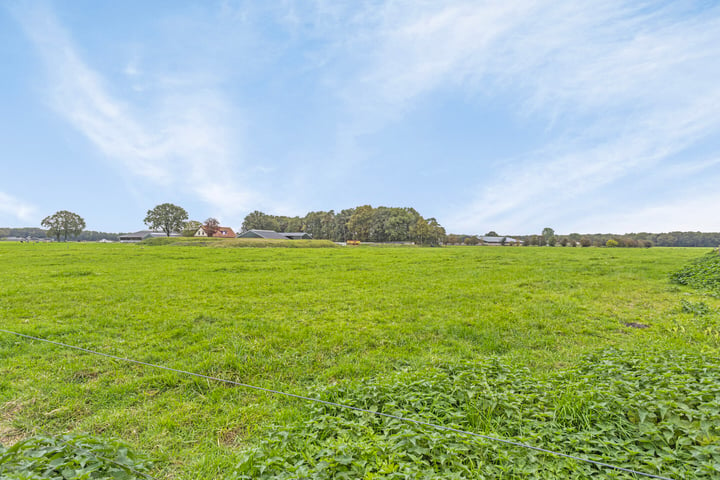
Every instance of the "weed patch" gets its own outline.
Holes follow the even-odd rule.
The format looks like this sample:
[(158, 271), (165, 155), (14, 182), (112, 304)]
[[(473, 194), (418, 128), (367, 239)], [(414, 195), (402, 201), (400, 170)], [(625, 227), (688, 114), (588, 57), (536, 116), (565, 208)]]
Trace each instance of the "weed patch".
[(147, 474), (151, 466), (150, 462), (130, 450), (127, 445), (117, 440), (105, 440), (83, 434), (56, 436), (39, 435), (18, 443), (8, 448), (0, 447), (0, 478), (9, 480), (34, 479), (64, 479), (68, 480), (101, 479), (129, 480), (149, 478)]
[[(611, 349), (584, 358), (575, 367), (544, 376), (495, 360), (459, 366), (402, 372), (385, 379), (334, 387), (318, 392), (324, 400), (507, 439), (648, 473), (679, 478), (717, 478), (720, 473), (720, 362), (717, 358), (664, 352), (629, 353)], [(250, 450), (236, 472), (236, 478), (320, 478), (588, 478), (598, 475), (597, 466), (473, 437), (445, 432), (368, 414), (318, 404), (304, 420), (271, 428), (258, 446)], [(614, 471), (613, 478), (636, 478), (629, 474)]]
[(706, 255), (694, 261), (671, 275), (672, 281), (676, 283), (689, 286), (697, 289), (710, 290), (720, 294), (720, 255), (714, 252)]

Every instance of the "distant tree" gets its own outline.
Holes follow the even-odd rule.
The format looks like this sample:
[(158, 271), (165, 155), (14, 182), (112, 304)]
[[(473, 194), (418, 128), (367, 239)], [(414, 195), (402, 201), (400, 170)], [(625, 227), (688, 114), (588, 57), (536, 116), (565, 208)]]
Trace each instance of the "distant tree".
[(324, 211), (310, 212), (304, 217), (301, 227), (302, 231), (310, 234), (315, 239), (331, 239), (334, 226), (334, 220), (335, 216), (334, 211), (331, 210), (327, 212)]
[(208, 237), (212, 237), (218, 230), (220, 226), (219, 221), (216, 219), (211, 217), (206, 220), (202, 227)]
[(505, 246), (507, 241), (507, 237), (503, 237), (501, 240), (501, 245), (504, 246)]
[(414, 241), (418, 244), (424, 245), (430, 243), (430, 239), (433, 233), (432, 229), (427, 220), (422, 217), (418, 219), (416, 224), (412, 227), (411, 232)]
[(553, 229), (549, 227), (545, 227), (542, 232), (543, 245), (549, 245), (551, 240), (551, 239), (555, 238), (555, 233)]
[(341, 241), (343, 242), (352, 238), (348, 226), (349, 221), (355, 213), (354, 207), (349, 209), (344, 209), (334, 215), (332, 230), (332, 241)]
[(203, 226), (201, 222), (195, 220), (191, 220), (186, 222), (183, 228), (182, 233), (182, 237), (193, 237), (202, 226)]
[(640, 245), (639, 244), (638, 240), (631, 238), (623, 238), (618, 241), (620, 242), (622, 246), (632, 248), (636, 248)]
[(431, 217), (427, 220), (430, 231), (429, 238), (429, 245), (440, 245), (446, 242), (447, 235), (445, 229), (439, 224), (435, 218)]
[(274, 217), (277, 222), (277, 232), (299, 232), (303, 231), (303, 219), (297, 216), (293, 217), (283, 216), (278, 216)]
[(498, 237), (499, 235), (494, 231), (490, 231), (486, 233), (485, 236), (492, 237)]
[(592, 245), (592, 241), (587, 237), (581, 237), (580, 242), (581, 247), (589, 247)]
[(181, 207), (169, 203), (165, 203), (155, 207), (147, 212), (144, 222), (150, 228), (154, 230), (161, 229), (168, 237), (172, 233), (182, 231), (188, 218), (188, 213)]
[(241, 227), (241, 232), (246, 232), (250, 230), (270, 230), (279, 231), (279, 223), (276, 217), (256, 210), (246, 216)]
[(455, 245), (461, 243), (461, 238), (459, 235), (455, 234), (451, 234), (447, 235), (447, 243)]
[(384, 219), (383, 228), (386, 240), (391, 241), (406, 241), (411, 240), (410, 230), (420, 217), (419, 213), (414, 208), (390, 208), (388, 216)]
[(568, 244), (568, 238), (566, 237), (561, 237), (559, 243), (562, 247), (566, 247)]
[(63, 210), (45, 218), (41, 222), (41, 226), (42, 226), (48, 229), (48, 235), (56, 237), (59, 242), (61, 235), (66, 242), (68, 235), (76, 236), (80, 234), (86, 225), (84, 219), (75, 213)]
[(557, 241), (557, 237), (553, 236), (551, 236), (547, 241), (547, 245), (552, 247), (556, 245)]
[(370, 240), (370, 235), (373, 224), (374, 211), (371, 205), (364, 205), (355, 208), (355, 211), (348, 221), (347, 228), (352, 239), (359, 240), (365, 242)]
[(619, 246), (619, 242), (617, 240), (613, 239), (608, 239), (606, 242), (606, 247), (617, 247)]
[(463, 243), (471, 246), (478, 245), (480, 241), (478, 237), (474, 235), (470, 235), (472, 236), (468, 236), (465, 238)]

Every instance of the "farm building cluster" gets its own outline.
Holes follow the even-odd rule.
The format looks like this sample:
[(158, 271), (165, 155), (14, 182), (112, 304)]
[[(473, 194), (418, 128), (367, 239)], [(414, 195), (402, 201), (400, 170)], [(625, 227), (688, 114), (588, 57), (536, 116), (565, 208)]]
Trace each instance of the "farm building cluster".
[[(204, 227), (200, 227), (193, 237), (228, 238), (246, 238), (269, 239), (291, 240), (306, 239), (313, 239), (310, 234), (303, 232), (278, 232), (271, 230), (259, 230), (253, 229), (237, 234), (229, 227), (218, 227), (210, 236)], [(118, 236), (121, 243), (128, 243), (139, 242), (148, 238), (165, 237), (167, 236), (164, 232), (160, 232), (148, 230), (144, 230), (133, 233)], [(169, 236), (174, 237), (180, 237), (181, 233), (171, 233)]]

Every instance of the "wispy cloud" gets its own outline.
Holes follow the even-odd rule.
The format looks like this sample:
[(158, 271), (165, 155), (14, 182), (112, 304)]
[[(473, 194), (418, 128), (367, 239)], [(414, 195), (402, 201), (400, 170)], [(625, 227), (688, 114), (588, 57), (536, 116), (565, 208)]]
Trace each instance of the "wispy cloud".
[[(50, 10), (40, 7), (18, 12), (18, 18), (43, 59), (48, 73), (48, 99), (54, 109), (91, 142), (122, 171), (157, 186), (194, 192), (195, 196), (218, 210), (218, 215), (231, 215), (247, 209), (251, 192), (243, 188), (229, 162), (237, 160), (238, 150), (227, 127), (234, 124), (221, 91), (178, 75), (159, 75), (155, 78), (145, 78), (148, 83), (154, 82), (152, 92), (146, 92), (141, 101), (125, 98), (104, 77), (85, 62), (69, 35)], [(134, 58), (124, 69), (130, 82), (137, 82), (143, 75)]]
[(0, 193), (0, 214), (31, 225), (35, 225), (39, 223), (38, 217), (36, 219), (37, 211), (35, 206), (11, 195), (1, 192)]
[[(363, 203), (391, 197), (415, 205), (431, 189), (450, 201), (426, 203), (450, 230), (469, 233), (492, 229), (513, 233), (532, 232), (544, 226), (573, 229), (572, 220), (580, 216), (609, 224), (623, 214), (623, 207), (611, 199), (641, 185), (644, 195), (633, 202), (637, 211), (651, 209), (669, 182), (657, 172), (681, 171), (689, 161), (702, 170), (682, 176), (689, 182), (716, 176), (714, 168), (701, 168), (720, 132), (720, 86), (720, 8), (711, 3), (610, 1), (592, 2), (437, 0), (365, 0), (358, 2), (319, 1), (262, 3), (226, 0), (215, 5), (154, 11), (153, 24), (133, 39), (113, 37), (113, 46), (127, 41), (113, 68), (99, 59), (96, 46), (79, 45), (48, 8), (28, 7), (17, 15), (48, 69), (48, 98), (53, 107), (141, 190), (186, 191), (224, 217), (258, 208), (279, 213), (302, 213), (308, 203), (317, 208), (343, 208), (348, 198)], [(447, 147), (442, 176), (422, 177), (411, 160), (414, 154), (431, 156), (412, 143), (414, 128), (439, 113), (447, 119), (453, 115), (448, 106), (456, 108), (460, 119), (451, 126), (438, 124), (437, 151)], [(393, 168), (412, 174), (395, 196), (386, 195), (373, 176), (382, 170), (400, 183), (406, 179)], [(504, 149), (482, 129), (501, 133), (528, 131), (528, 138), (506, 139), (514, 148)], [(482, 152), (471, 158), (475, 132), (504, 157)], [(675, 189), (673, 203), (697, 207), (689, 190)], [(291, 196), (258, 195), (271, 190), (293, 191)], [(607, 214), (584, 215), (584, 208), (598, 208)], [(416, 123), (415, 112), (426, 116)], [(645, 182), (651, 172), (656, 183)]]
[[(541, 149), (516, 158), (506, 158), (504, 171), (488, 176), (478, 172), (477, 194), (465, 210), (448, 216), (451, 229), (470, 230), (490, 226), (517, 232), (560, 219), (583, 202), (583, 197), (645, 170), (672, 165), (675, 155), (713, 136), (720, 128), (720, 118), (716, 114), (720, 101), (716, 80), (720, 75), (720, 9), (681, 10), (682, 6), (617, 1), (604, 3), (510, 2), (424, 2), (417, 8), (384, 9), (376, 47), (370, 47), (365, 73), (349, 85), (345, 96), (370, 127), (380, 128), (387, 111), (401, 117), (424, 95), (447, 88), (486, 98), (499, 96), (512, 105), (518, 118), (532, 118), (534, 122), (545, 121), (552, 140)], [(618, 213), (611, 203), (607, 210), (610, 215)]]

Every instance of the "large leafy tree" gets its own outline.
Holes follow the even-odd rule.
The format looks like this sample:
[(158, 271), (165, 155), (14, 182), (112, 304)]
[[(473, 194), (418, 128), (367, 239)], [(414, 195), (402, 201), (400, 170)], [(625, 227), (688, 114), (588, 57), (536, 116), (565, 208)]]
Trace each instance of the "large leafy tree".
[(545, 227), (542, 232), (543, 245), (549, 245), (553, 246), (555, 243), (555, 233), (553, 229), (549, 227)]
[(59, 242), (62, 235), (64, 241), (67, 241), (68, 235), (76, 236), (81, 233), (86, 226), (84, 219), (77, 214), (69, 211), (63, 210), (45, 218), (41, 222), (41, 226), (42, 226), (48, 229), (48, 235), (55, 237)]
[(278, 231), (280, 227), (277, 219), (273, 216), (256, 210), (246, 216), (241, 227), (241, 232), (246, 232), (250, 230), (273, 230)]
[(373, 225), (374, 213), (374, 209), (369, 205), (364, 205), (362, 206), (356, 207), (355, 211), (348, 221), (347, 227), (351, 237), (354, 239), (362, 241), (369, 241)]
[(144, 223), (150, 228), (154, 230), (161, 230), (168, 236), (174, 232), (181, 232), (185, 225), (186, 220), (188, 220), (188, 213), (181, 207), (168, 203), (164, 203), (148, 211)]

